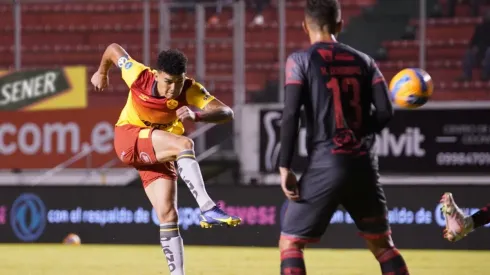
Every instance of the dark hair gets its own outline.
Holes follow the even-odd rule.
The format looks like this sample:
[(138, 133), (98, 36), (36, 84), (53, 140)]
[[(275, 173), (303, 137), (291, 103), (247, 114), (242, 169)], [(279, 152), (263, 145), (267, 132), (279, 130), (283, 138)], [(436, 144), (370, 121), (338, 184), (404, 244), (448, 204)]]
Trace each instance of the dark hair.
[(168, 49), (170, 50), (165, 50), (159, 53), (158, 58), (157, 65), (157, 69), (166, 73), (170, 75), (179, 75), (186, 72), (187, 62), (188, 60), (184, 53), (178, 50), (174, 49)]
[(305, 8), (305, 15), (317, 25), (320, 30), (326, 26), (329, 32), (334, 32), (336, 26), (340, 21), (341, 13), (341, 9), (338, 0), (307, 0)]

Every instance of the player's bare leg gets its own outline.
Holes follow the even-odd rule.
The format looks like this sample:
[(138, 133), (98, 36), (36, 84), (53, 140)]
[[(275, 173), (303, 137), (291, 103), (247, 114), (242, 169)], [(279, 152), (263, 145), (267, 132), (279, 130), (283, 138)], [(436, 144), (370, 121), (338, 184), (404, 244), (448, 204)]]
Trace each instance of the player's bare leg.
[(172, 180), (161, 178), (159, 178), (148, 185), (145, 189), (145, 191), (151, 203), (157, 214), (160, 224), (160, 242), (164, 253), (166, 257), (169, 269), (171, 275), (185, 275), (184, 267), (183, 242), (179, 232), (177, 206), (176, 202), (177, 194), (176, 182)]
[(471, 216), (465, 216), (461, 209), (457, 205), (451, 193), (448, 192), (443, 195), (440, 201), (442, 205), (441, 211), (442, 211), (445, 217), (446, 221), (446, 227), (444, 231), (444, 238), (452, 242), (458, 241), (474, 230), (474, 229), (484, 225), (490, 222), (490, 218), (489, 205), (481, 209), (477, 212)]
[(182, 178), (195, 198), (202, 212), (200, 217), (201, 221), (201, 226), (208, 229), (214, 225), (221, 225), (236, 226), (241, 223), (241, 218), (231, 215), (229, 215), (217, 206), (207, 193), (199, 165), (195, 158), (194, 147), (193, 141), (187, 137), (175, 135), (170, 133), (158, 130), (152, 131), (152, 141), (156, 157), (159, 162), (163, 162), (176, 160), (180, 177)]
[(303, 255), (303, 251), (305, 247), (305, 242), (301, 242), (300, 240), (294, 240), (281, 236), (279, 243), (280, 254), (281, 262), (281, 275), (306, 275), (306, 269)]
[(380, 265), (382, 274), (399, 275), (409, 275), (408, 269), (403, 257), (398, 250), (394, 245), (393, 241), (390, 235), (382, 235), (376, 236), (374, 235), (366, 239), (366, 242), (369, 249), (373, 254), (378, 261)]

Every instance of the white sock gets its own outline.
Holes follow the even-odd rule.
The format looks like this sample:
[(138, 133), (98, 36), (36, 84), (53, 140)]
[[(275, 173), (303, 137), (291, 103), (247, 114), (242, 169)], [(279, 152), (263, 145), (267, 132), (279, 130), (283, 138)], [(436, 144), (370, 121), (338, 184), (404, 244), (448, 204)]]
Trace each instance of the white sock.
[(191, 192), (194, 196), (200, 208), (203, 212), (208, 210), (212, 208), (216, 205), (207, 193), (199, 165), (195, 158), (194, 150), (183, 150), (177, 157), (177, 162), (179, 174), (186, 184)]
[(178, 223), (165, 223), (160, 225), (160, 241), (164, 254), (165, 254), (170, 272), (171, 275), (185, 275), (184, 267), (183, 242), (179, 232)]

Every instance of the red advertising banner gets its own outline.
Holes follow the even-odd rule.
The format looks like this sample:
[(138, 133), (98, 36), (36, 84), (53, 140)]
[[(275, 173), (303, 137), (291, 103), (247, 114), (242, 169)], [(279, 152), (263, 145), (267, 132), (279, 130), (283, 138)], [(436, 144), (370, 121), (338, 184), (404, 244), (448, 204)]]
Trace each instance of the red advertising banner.
[[(48, 169), (68, 160), (81, 152), (85, 149), (91, 147), (93, 151), (90, 155), (90, 168), (99, 167), (117, 157), (113, 147), (114, 125), (120, 113), (121, 108), (106, 108), (104, 109), (85, 109), (27, 112), (0, 112), (0, 169)], [(68, 168), (87, 168), (87, 158), (83, 157)]]

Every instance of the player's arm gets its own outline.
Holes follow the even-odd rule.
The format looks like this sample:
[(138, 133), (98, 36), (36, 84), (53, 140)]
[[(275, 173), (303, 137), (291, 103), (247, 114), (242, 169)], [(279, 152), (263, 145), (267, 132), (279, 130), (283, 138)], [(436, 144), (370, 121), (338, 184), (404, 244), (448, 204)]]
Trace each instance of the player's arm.
[[(108, 86), (108, 73), (113, 64), (121, 69), (122, 78), (130, 89), (134, 84), (137, 85), (147, 82), (148, 78), (153, 77), (151, 73), (142, 74), (142, 72), (147, 71), (148, 67), (132, 59), (129, 55), (120, 45), (113, 43), (107, 47), (104, 53), (98, 70), (92, 77), (91, 81), (97, 91), (101, 91)], [(140, 75), (144, 75), (146, 77), (140, 77)], [(137, 83), (138, 78), (140, 83)]]
[(103, 54), (101, 62), (98, 71), (100, 74), (107, 75), (109, 71), (113, 64), (118, 66), (120, 69), (130, 58), (129, 54), (119, 45), (115, 43), (114, 43), (108, 46)]
[(194, 121), (198, 122), (215, 123), (224, 123), (233, 120), (234, 116), (233, 110), (228, 106), (213, 96), (206, 90), (204, 86), (199, 83), (195, 83), (186, 93), (186, 99), (189, 104), (200, 109), (201, 111), (195, 113)]
[(394, 110), (390, 99), (388, 86), (382, 74), (373, 59), (372, 61), (372, 101), (374, 108), (370, 118), (371, 122), (371, 132), (377, 133), (387, 126), (388, 122), (391, 120), (394, 115)]
[(300, 119), (300, 111), (302, 103), (302, 98), (303, 84), (305, 80), (304, 73), (299, 64), (299, 57), (293, 54), (288, 58), (286, 66), (286, 73), (285, 98), (282, 117), (280, 136), (280, 144), (279, 169), (281, 173), (289, 173), (294, 151), (295, 151)]

